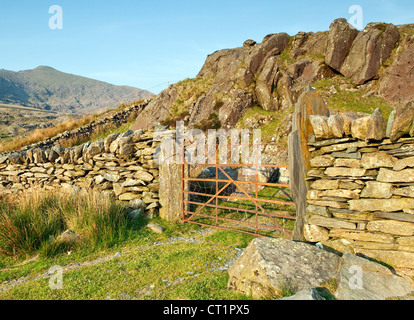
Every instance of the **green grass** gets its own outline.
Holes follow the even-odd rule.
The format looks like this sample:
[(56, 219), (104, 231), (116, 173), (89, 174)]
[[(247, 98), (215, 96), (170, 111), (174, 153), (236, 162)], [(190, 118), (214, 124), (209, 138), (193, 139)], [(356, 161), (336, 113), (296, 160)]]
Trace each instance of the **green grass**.
[[(39, 258), (20, 267), (15, 260), (13, 266), (11, 262), (5, 262), (4, 257), (0, 261), (8, 267), (0, 271), (0, 283), (12, 279), (24, 276), (29, 281), (0, 293), (0, 299), (47, 300), (78, 300), (131, 299), (144, 300), (148, 299), (165, 300), (185, 299), (196, 300), (236, 300), (251, 299), (247, 296), (228, 291), (227, 286), (229, 278), (227, 271), (220, 271), (218, 267), (223, 266), (227, 260), (233, 258), (236, 251), (234, 246), (246, 246), (252, 238), (233, 232), (218, 232), (208, 237), (201, 243), (188, 243), (184, 242), (168, 243), (170, 237), (194, 236), (200, 238), (196, 232), (201, 228), (191, 224), (174, 224), (156, 219), (155, 222), (161, 224), (166, 228), (166, 232), (160, 235), (152, 233), (139, 222), (136, 228), (132, 227), (131, 236), (128, 240), (110, 249), (80, 251), (71, 255), (62, 255), (51, 258)], [(35, 278), (45, 272), (54, 264), (64, 267), (62, 290), (50, 290), (48, 277)], [(99, 258), (103, 262), (92, 264), (84, 264)], [(121, 252), (120, 257), (114, 258), (115, 252)], [(82, 266), (71, 269), (76, 262)]]
[[(318, 81), (312, 84), (312, 86), (321, 91), (321, 92), (328, 104), (329, 109), (344, 112), (350, 111), (355, 112), (361, 112), (370, 114), (378, 108), (380, 109), (386, 121), (393, 110), (392, 106), (382, 97), (374, 96), (365, 97), (366, 91), (354, 91), (342, 90), (339, 85), (341, 82), (346, 81), (350, 87), (353, 83), (341, 76), (338, 76), (333, 78)], [(323, 91), (328, 92), (333, 85), (337, 91), (337, 93), (332, 95), (326, 95)]]
[(223, 259), (229, 256), (228, 248), (213, 245), (180, 243), (168, 245), (152, 247), (140, 250), (133, 250), (123, 252), (119, 258), (114, 258), (96, 265), (86, 266), (78, 270), (65, 271), (63, 275), (63, 290), (53, 290), (49, 289), (49, 278), (44, 278), (29, 282), (24, 285), (11, 289), (4, 293), (0, 293), (0, 299), (28, 299), (33, 300), (44, 299), (63, 300), (123, 299), (151, 299), (164, 300), (189, 299), (193, 300), (220, 299), (246, 299), (247, 297), (227, 291), (228, 276), (226, 272), (210, 270)]
[[(124, 207), (109, 198), (105, 198), (95, 193), (80, 192), (72, 195), (62, 195), (50, 192), (33, 191), (19, 196), (13, 200), (1, 200), (0, 207), (0, 253), (10, 256), (29, 256), (35, 254), (48, 257), (82, 247), (96, 248), (101, 247), (109, 247), (127, 238), (127, 218)], [(81, 241), (63, 240), (58, 236), (66, 230), (71, 230), (80, 235)]]
[[(11, 203), (3, 198), (0, 202), (0, 211), (3, 217), (9, 217), (17, 230), (16, 245), (10, 251), (10, 239), (4, 235), (1, 241), (3, 251), (0, 255), (0, 287), (6, 285), (8, 281), (24, 277), (25, 281), (0, 293), (0, 300), (52, 300), (135, 299), (142, 300), (149, 299), (232, 300), (251, 299), (247, 296), (228, 291), (227, 286), (229, 278), (227, 270), (220, 269), (230, 260), (234, 258), (238, 248), (245, 248), (254, 237), (234, 232), (210, 232), (205, 235), (199, 232), (202, 228), (193, 224), (179, 224), (167, 222), (158, 218), (152, 220), (166, 228), (164, 234), (155, 234), (146, 227), (148, 221), (144, 216), (135, 221), (124, 221), (125, 213), (120, 211), (116, 203), (108, 203), (101, 198), (81, 200), (79, 194), (76, 198), (54, 196), (40, 193), (37, 197), (32, 195)], [(54, 250), (53, 244), (57, 236), (68, 227), (82, 235), (82, 243), (76, 247)], [(44, 274), (55, 265), (63, 267), (63, 290), (53, 290), (49, 289), (49, 277)], [(181, 241), (188, 238), (196, 239), (199, 241)], [(46, 223), (54, 220), (55, 216), (59, 223)], [(20, 242), (31, 246), (17, 246)], [(26, 201), (31, 199), (31, 209)], [(113, 256), (118, 252), (122, 254), (118, 257)]]
[[(265, 110), (259, 106), (254, 106), (254, 107), (247, 109), (243, 116), (236, 125), (235, 129), (251, 129), (248, 123), (252, 121), (254, 122), (264, 117), (270, 117), (271, 121), (256, 128), (261, 130), (262, 142), (265, 143), (269, 143), (273, 137), (280, 136), (283, 132), (283, 128), (287, 126), (282, 124), (283, 120), (289, 113), (293, 113), (294, 107), (284, 112), (280, 112), (270, 111)], [(287, 142), (287, 135), (286, 135), (278, 142)]]

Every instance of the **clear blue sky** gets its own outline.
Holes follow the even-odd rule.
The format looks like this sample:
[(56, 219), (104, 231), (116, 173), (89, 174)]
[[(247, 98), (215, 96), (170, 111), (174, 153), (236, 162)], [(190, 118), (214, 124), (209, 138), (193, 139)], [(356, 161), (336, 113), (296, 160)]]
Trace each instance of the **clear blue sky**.
[[(168, 86), (167, 82), (173, 83), (183, 79), (195, 77), (202, 66), (207, 55), (217, 50), (241, 46), (246, 39), (254, 39), (260, 43), (264, 36), (271, 33), (286, 32), (293, 35), (300, 31), (319, 31), (328, 30), (330, 23), (338, 17), (351, 18), (349, 7), (357, 4), (363, 8), (364, 25), (370, 22), (387, 22), (397, 24), (414, 23), (414, 5), (412, 0), (406, 0), (310, 1), (294, 0), (288, 1), (268, 0), (219, 0), (160, 0), (156, 1), (128, 0), (107, 1), (89, 0), (0, 0), (0, 68), (15, 71), (31, 69), (41, 65), (47, 65), (64, 72), (80, 75), (119, 85), (131, 85), (157, 93)], [(49, 8), (54, 4), (63, 8), (63, 30), (53, 30), (49, 29)]]

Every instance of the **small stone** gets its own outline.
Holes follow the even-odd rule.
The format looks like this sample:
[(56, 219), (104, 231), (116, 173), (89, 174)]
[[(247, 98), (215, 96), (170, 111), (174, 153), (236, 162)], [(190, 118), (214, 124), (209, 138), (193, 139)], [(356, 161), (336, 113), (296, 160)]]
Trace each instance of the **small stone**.
[(316, 139), (324, 139), (322, 140), (334, 138), (334, 136), (329, 126), (328, 121), (328, 117), (325, 116), (311, 115), (308, 117), (313, 128), (313, 131), (315, 135)]
[(163, 227), (157, 224), (153, 223), (150, 223), (146, 226), (154, 232), (160, 234), (162, 234), (166, 229)]
[(347, 151), (348, 152), (342, 153), (344, 152), (336, 152), (332, 153), (332, 156), (336, 158), (356, 159), (358, 159), (358, 160), (362, 158), (362, 156), (360, 152), (351, 153)]
[(340, 176), (347, 177), (361, 177), (365, 176), (367, 171), (365, 169), (357, 168), (351, 168), (333, 167), (329, 167), (325, 172), (326, 175), (332, 177), (336, 177)]
[(341, 159), (336, 159), (335, 164), (334, 162), (335, 167), (342, 167), (357, 168), (361, 168), (361, 161), (360, 161), (356, 159), (352, 159), (340, 158)]
[(321, 167), (328, 167), (333, 165), (335, 161), (335, 159), (333, 156), (329, 155), (323, 155), (325, 156), (321, 156), (311, 159), (310, 162), (311, 166), (316, 168)]
[(414, 157), (410, 157), (408, 158), (402, 159), (397, 161), (394, 166), (393, 170), (396, 171), (400, 171), (407, 168), (408, 167), (414, 168)]
[(414, 169), (407, 169), (400, 171), (394, 171), (383, 168), (381, 168), (378, 175), (377, 180), (378, 181), (382, 182), (395, 183), (399, 183), (414, 182)]
[(414, 223), (403, 222), (390, 220), (381, 220), (377, 221), (372, 221), (368, 223), (367, 228), (369, 231), (374, 232), (380, 232), (388, 234), (396, 235), (401, 236), (414, 236)]
[(371, 119), (369, 115), (366, 117), (360, 118), (353, 121), (351, 127), (352, 136), (357, 139), (362, 140), (366, 140), (368, 127), (370, 123)]
[(392, 196), (392, 184), (386, 183), (376, 182), (372, 181), (368, 181), (366, 184), (366, 188), (364, 189), (363, 190), (361, 194), (361, 198), (371, 198), (386, 199), (390, 199)]
[(328, 218), (320, 216), (315, 215), (310, 218), (307, 221), (308, 224), (328, 228), (334, 228), (343, 229), (356, 230), (356, 224), (354, 223), (348, 222), (333, 218)]
[(414, 198), (414, 186), (410, 186), (408, 187), (400, 188), (396, 188), (391, 192), (395, 195), (406, 197)]
[(334, 180), (320, 179), (321, 180), (316, 180), (311, 186), (312, 189), (321, 190), (334, 190), (339, 189), (339, 180), (335, 179)]
[(362, 158), (361, 162), (362, 166), (366, 169), (388, 168), (393, 168), (396, 163), (398, 159), (394, 157), (393, 157), (386, 152), (384, 151), (379, 151), (381, 152), (373, 153), (365, 153)]
[(327, 207), (324, 207), (312, 205), (308, 205), (306, 209), (306, 212), (311, 214), (323, 216), (330, 218), (332, 217), (332, 215)]
[(138, 194), (130, 193), (124, 193), (119, 196), (119, 200), (122, 201), (129, 201), (138, 199), (142, 198), (142, 195)]
[(405, 209), (410, 209), (414, 208), (414, 199), (403, 198), (399, 199), (372, 199), (350, 200), (349, 203), (349, 209), (352, 210), (366, 212), (373, 212), (377, 211), (388, 212), (395, 212), (402, 211)]

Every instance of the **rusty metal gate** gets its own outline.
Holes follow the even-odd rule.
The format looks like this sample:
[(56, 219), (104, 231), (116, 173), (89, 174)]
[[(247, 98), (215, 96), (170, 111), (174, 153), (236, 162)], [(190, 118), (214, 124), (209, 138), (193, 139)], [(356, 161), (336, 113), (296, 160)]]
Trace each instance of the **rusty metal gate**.
[[(232, 164), (220, 164), (218, 145), (215, 145), (216, 151), (216, 159), (212, 159), (207, 151), (209, 146), (200, 146), (206, 156), (211, 160), (209, 164), (194, 163), (185, 156), (189, 147), (200, 147), (189, 141), (185, 140), (183, 144), (182, 193), (183, 199), (182, 222), (190, 223), (222, 229), (235, 231), (256, 236), (283, 237), (291, 238), (293, 232), (295, 219), (295, 206), (289, 192), (290, 185), (279, 182), (280, 170), (289, 166), (285, 165), (275, 164), (270, 163), (262, 164), (257, 161), (251, 164), (236, 163)], [(260, 145), (261, 149), (271, 145), (276, 146), (283, 144), (269, 143)], [(250, 173), (246, 176), (240, 173), (246, 170)]]

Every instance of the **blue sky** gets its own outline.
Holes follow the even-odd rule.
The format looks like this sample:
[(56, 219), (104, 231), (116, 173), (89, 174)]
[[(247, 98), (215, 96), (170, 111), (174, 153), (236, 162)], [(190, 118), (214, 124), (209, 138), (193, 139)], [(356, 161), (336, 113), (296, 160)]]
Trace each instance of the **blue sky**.
[[(414, 23), (414, 5), (412, 0), (398, 0), (308, 1), (297, 0), (285, 1), (208, 0), (160, 0), (156, 1), (126, 0), (109, 1), (81, 0), (0, 0), (0, 68), (15, 71), (31, 69), (41, 65), (47, 65), (64, 72), (80, 75), (119, 85), (131, 85), (157, 93), (168, 86), (168, 82), (173, 83), (183, 79), (195, 77), (205, 61), (207, 55), (217, 50), (241, 46), (246, 39), (253, 39), (259, 42), (269, 33), (286, 32), (293, 35), (300, 31), (321, 31), (328, 30), (330, 23), (338, 17), (351, 18), (349, 8), (354, 4), (363, 8), (363, 24), (382, 21), (397, 24)], [(49, 8), (53, 5), (59, 5), (63, 11), (63, 30), (53, 30), (49, 28)]]

